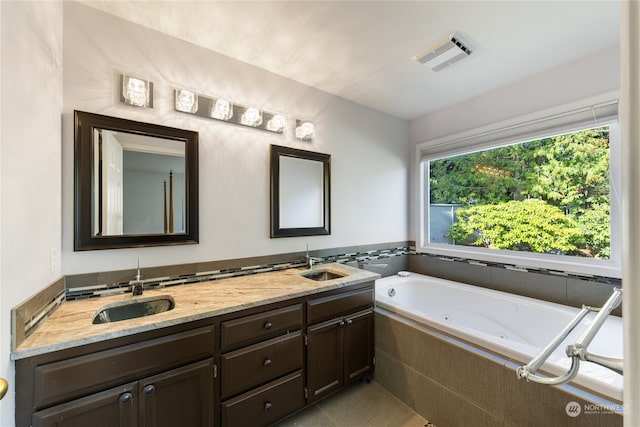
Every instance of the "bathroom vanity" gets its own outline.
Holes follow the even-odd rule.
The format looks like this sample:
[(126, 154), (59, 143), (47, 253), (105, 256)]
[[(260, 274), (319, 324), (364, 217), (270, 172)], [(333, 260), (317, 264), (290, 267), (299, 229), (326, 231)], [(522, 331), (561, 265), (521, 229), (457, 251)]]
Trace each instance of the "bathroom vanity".
[(173, 310), (149, 316), (101, 324), (91, 324), (91, 318), (112, 300), (132, 299), (131, 294), (64, 303), (13, 353), (16, 360), (16, 425), (21, 426), (85, 426), (89, 425), (148, 426), (210, 426), (269, 425), (356, 381), (367, 378), (373, 373), (373, 282), (379, 275), (337, 264), (325, 267), (342, 275), (335, 279), (316, 281), (300, 276), (300, 270), (287, 270), (145, 292), (144, 298), (154, 293), (169, 295), (176, 302)]

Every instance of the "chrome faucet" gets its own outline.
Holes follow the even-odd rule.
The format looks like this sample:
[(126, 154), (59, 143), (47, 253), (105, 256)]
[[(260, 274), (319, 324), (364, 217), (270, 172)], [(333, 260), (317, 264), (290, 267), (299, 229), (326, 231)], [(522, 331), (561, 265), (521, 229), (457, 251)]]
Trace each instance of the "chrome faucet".
[(138, 258), (137, 273), (135, 279), (130, 281), (129, 284), (131, 285), (132, 295), (134, 296), (138, 296), (143, 294), (144, 288), (144, 283), (143, 283), (141, 274), (140, 269), (139, 260)]
[(308, 269), (313, 270), (314, 262), (315, 261), (323, 261), (323, 259), (321, 258), (316, 258), (309, 255), (308, 246), (308, 244), (307, 243), (306, 250), (306, 255), (305, 260), (306, 258), (306, 264)]

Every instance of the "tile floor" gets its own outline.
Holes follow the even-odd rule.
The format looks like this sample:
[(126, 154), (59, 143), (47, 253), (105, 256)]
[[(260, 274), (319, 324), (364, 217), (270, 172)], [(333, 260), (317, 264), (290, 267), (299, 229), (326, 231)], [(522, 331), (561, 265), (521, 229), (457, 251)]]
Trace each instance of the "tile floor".
[(376, 382), (359, 383), (333, 395), (279, 423), (276, 427), (426, 427), (435, 427), (407, 406)]

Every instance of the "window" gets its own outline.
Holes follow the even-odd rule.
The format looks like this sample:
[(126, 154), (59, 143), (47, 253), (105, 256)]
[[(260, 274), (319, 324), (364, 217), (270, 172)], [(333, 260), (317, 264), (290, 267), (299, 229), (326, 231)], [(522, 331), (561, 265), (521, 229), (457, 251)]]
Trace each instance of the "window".
[(435, 144), (425, 144), (419, 147), (421, 162), (420, 184), (422, 189), (420, 250), (431, 253), (531, 267), (613, 277), (620, 277), (620, 257), (619, 176), (617, 103), (597, 105), (493, 130)]

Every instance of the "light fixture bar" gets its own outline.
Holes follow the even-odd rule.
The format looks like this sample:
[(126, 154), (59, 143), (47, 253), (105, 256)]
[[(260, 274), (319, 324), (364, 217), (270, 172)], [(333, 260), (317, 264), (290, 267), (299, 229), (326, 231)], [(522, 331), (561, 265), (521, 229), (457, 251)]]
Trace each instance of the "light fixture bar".
[(247, 107), (233, 103), (227, 99), (208, 96), (204, 95), (185, 89), (179, 88), (175, 88), (175, 111), (191, 114), (208, 119), (212, 119), (268, 131), (275, 133), (283, 134), (286, 123), (286, 118), (282, 115), (268, 112), (256, 107)]

